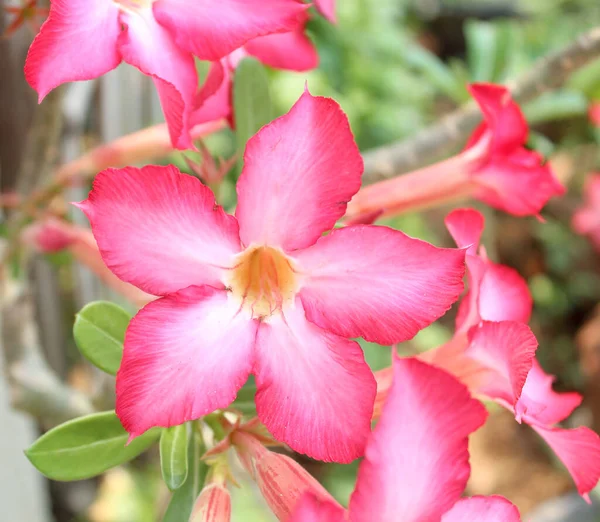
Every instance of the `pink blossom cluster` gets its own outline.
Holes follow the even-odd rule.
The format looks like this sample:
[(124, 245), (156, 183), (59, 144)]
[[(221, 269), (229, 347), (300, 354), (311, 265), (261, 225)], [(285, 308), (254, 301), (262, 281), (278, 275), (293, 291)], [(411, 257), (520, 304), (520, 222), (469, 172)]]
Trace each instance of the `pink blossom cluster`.
[[(55, 220), (34, 225), (26, 238), (43, 251), (68, 249), (114, 288), (142, 307), (127, 328), (122, 362), (116, 379), (116, 411), (131, 440), (153, 427), (176, 426), (229, 408), (251, 374), (256, 381), (256, 420), (226, 423), (226, 436), (210, 452), (213, 459), (233, 448), (279, 520), (294, 522), (412, 522), (519, 521), (518, 511), (508, 500), (498, 497), (461, 498), (470, 474), (468, 437), (484, 423), (487, 413), (477, 397), (496, 401), (540, 434), (568, 468), (579, 491), (585, 498), (600, 478), (600, 438), (588, 428), (563, 429), (559, 425), (581, 402), (579, 394), (553, 392), (552, 381), (535, 359), (537, 341), (527, 325), (533, 303), (525, 282), (513, 269), (493, 263), (479, 245), (484, 218), (468, 208), (452, 212), (445, 221), (459, 248), (440, 248), (374, 222), (377, 218), (471, 197), (517, 216), (538, 215), (548, 199), (565, 191), (541, 156), (525, 147), (528, 129), (520, 109), (504, 87), (479, 83), (469, 87), (485, 118), (461, 153), (441, 163), (361, 189), (363, 162), (344, 113), (335, 101), (305, 92), (288, 113), (265, 126), (247, 142), (234, 215), (226, 213), (205, 183), (168, 165), (106, 169), (96, 176), (88, 199), (75, 205), (89, 218), (92, 232)], [(315, 68), (319, 58), (305, 31), (308, 4), (295, 0), (85, 0), (52, 0), (49, 17), (31, 46), (24, 73), (41, 98), (63, 82), (96, 78), (125, 61), (154, 79), (174, 147), (192, 148), (191, 129), (198, 124), (224, 118), (235, 124), (231, 106), (232, 75), (239, 60), (248, 54), (273, 67), (301, 71)], [(372, 374), (356, 338), (388, 346), (406, 341), (446, 313), (462, 294), (465, 270), (469, 287), (461, 302), (452, 341), (417, 358), (394, 358), (391, 368)], [(264, 446), (276, 442), (321, 461), (347, 463), (362, 457), (356, 487), (345, 510), (295, 461)], [(231, 509), (226, 473), (216, 465), (196, 503), (190, 521), (228, 521)], [(207, 79), (199, 86), (194, 58), (212, 61)], [(316, 3), (330, 20), (335, 20), (333, 0)]]

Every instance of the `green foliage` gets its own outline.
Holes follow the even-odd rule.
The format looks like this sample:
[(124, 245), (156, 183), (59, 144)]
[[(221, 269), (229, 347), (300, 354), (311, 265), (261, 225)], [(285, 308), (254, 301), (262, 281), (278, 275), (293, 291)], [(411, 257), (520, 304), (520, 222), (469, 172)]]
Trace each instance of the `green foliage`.
[(162, 476), (168, 488), (173, 491), (177, 489), (183, 485), (188, 475), (188, 425), (185, 424), (163, 429), (160, 440), (160, 457)]
[(208, 469), (205, 463), (200, 458), (205, 450), (199, 433), (193, 432), (188, 441), (188, 467), (189, 471), (185, 481), (173, 494), (163, 519), (163, 522), (185, 522), (190, 518), (191, 512), (196, 499), (204, 483), (206, 475)]
[(144, 451), (157, 440), (160, 430), (153, 429), (138, 437), (126, 446), (129, 435), (123, 428), (115, 413), (109, 411), (90, 415), (69, 421), (50, 430), (37, 440), (25, 453), (33, 465), (48, 478), (61, 481), (80, 480), (96, 476), (111, 468), (129, 461)]
[(73, 329), (74, 338), (79, 349), (86, 358), (97, 367), (110, 374), (115, 375), (119, 368), (121, 362), (125, 332), (131, 318), (130, 314), (114, 303), (102, 301), (97, 301), (87, 305), (77, 314)]
[(243, 163), (243, 154), (248, 140), (263, 126), (271, 121), (274, 115), (271, 101), (269, 80), (263, 65), (253, 58), (245, 58), (238, 66), (235, 72), (233, 91), (233, 100), (236, 130), (236, 149), (239, 156), (238, 162), (240, 170)]

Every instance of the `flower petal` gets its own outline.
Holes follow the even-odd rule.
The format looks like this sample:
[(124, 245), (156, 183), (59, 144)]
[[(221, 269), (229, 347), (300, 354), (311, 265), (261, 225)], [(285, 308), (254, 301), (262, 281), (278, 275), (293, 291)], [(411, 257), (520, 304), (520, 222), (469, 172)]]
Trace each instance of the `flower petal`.
[(273, 68), (296, 71), (308, 71), (317, 67), (319, 63), (319, 56), (312, 42), (305, 34), (305, 26), (309, 15), (305, 15), (306, 20), (294, 30), (289, 32), (276, 34), (255, 38), (245, 44), (245, 50), (251, 55), (255, 57), (263, 63)]
[(355, 225), (338, 229), (320, 239), (310, 248), (294, 253), (305, 279), (300, 294), (309, 320), (324, 328), (344, 337), (360, 337), (385, 345), (407, 340), (445, 313), (457, 299), (463, 288), (465, 250), (437, 248), (425, 242), (411, 238), (401, 232), (385, 227), (362, 225)]
[(155, 426), (168, 427), (196, 419), (217, 409), (226, 407), (235, 399), (237, 392), (245, 383), (253, 365), (253, 351), (258, 324), (239, 309), (239, 305), (229, 299), (226, 291), (207, 286), (196, 287), (192, 286), (146, 305), (132, 320), (126, 332), (122, 364), (117, 374), (116, 391), (117, 398), (116, 411), (125, 429), (134, 437)]
[(510, 408), (514, 408), (521, 395), (528, 374), (532, 366), (538, 344), (534, 335), (526, 324), (511, 321), (495, 322), (484, 321), (478, 326), (473, 328), (469, 333), (470, 343), (466, 354), (490, 370), (488, 378), (482, 381), (479, 388), (473, 391), (487, 396), (502, 403)]
[(317, 8), (327, 19), (333, 23), (336, 23), (337, 20), (336, 15), (336, 0), (315, 0), (315, 4)]
[(553, 391), (552, 385), (555, 379), (553, 376), (546, 374), (535, 358), (522, 391), (522, 395), (516, 409), (523, 412), (524, 421), (549, 426), (556, 424), (567, 418), (580, 404), (583, 396), (577, 393), (557, 393)]
[(173, 145), (180, 149), (192, 148), (189, 119), (194, 106), (195, 95), (198, 87), (198, 79), (193, 55), (178, 48), (169, 32), (155, 20), (151, 8), (139, 9), (134, 13), (122, 13), (121, 20), (126, 28), (119, 40), (119, 47), (125, 61), (136, 67), (154, 79)]
[(528, 133), (528, 126), (523, 114), (518, 105), (511, 97), (510, 91), (504, 86), (492, 84), (479, 83), (469, 85), (468, 89), (482, 111), (485, 121), (483, 127), (492, 134), (492, 148), (494, 152), (503, 153), (510, 153), (514, 148), (519, 147), (526, 142)]
[(484, 407), (471, 397), (467, 388), (447, 373), (415, 359), (402, 359), (395, 356), (393, 383), (380, 420), (368, 442), (365, 457), (359, 468), (356, 489), (351, 498), (349, 510), (352, 522), (422, 522), (426, 520), (437, 520), (460, 498), (470, 474), (468, 446), (468, 436), (484, 423), (487, 415)]
[(469, 247), (467, 253), (471, 255), (476, 255), (480, 242), (484, 227), (484, 218), (482, 214), (474, 209), (467, 208), (465, 209), (457, 209), (449, 213), (444, 220), (446, 227), (459, 248)]
[(532, 425), (533, 429), (541, 436), (552, 449), (563, 463), (573, 478), (579, 493), (589, 502), (589, 493), (596, 485), (600, 478), (600, 436), (586, 427), (571, 429), (550, 428)]
[(482, 320), (491, 321), (512, 321), (528, 323), (532, 312), (533, 302), (526, 282), (517, 271), (507, 266), (488, 262), (486, 266), (479, 291), (479, 313)]
[(232, 74), (224, 59), (223, 61), (213, 62), (210, 66), (206, 80), (196, 97), (195, 102), (195, 109), (190, 118), (192, 126), (223, 118), (232, 119)]
[(292, 0), (262, 0), (258, 2), (249, 2), (245, 0), (220, 0), (216, 2), (181, 0), (157, 0), (153, 5), (154, 14), (160, 23), (169, 29), (174, 36), (179, 46), (203, 60), (215, 61), (224, 57), (253, 38), (273, 33), (292, 30), (296, 27), (308, 5)]
[(482, 522), (520, 522), (520, 515), (518, 509), (505, 498), (498, 496), (492, 496), (486, 497), (480, 496), (476, 496), (459, 500), (442, 518), (440, 522), (471, 522), (475, 521)]
[(256, 402), (258, 416), (275, 438), (287, 444), (296, 451), (322, 461), (347, 463), (362, 456), (370, 429), (370, 423), (376, 391), (376, 383), (358, 344), (321, 329), (306, 320), (301, 304), (297, 299), (295, 307), (285, 310), (285, 317), (275, 316), (261, 323), (257, 338), (257, 353), (254, 371), (257, 385)]
[(564, 195), (566, 189), (558, 182), (548, 164), (543, 164), (543, 158), (536, 152), (522, 148), (505, 155), (494, 156), (487, 165), (477, 171), (473, 178), (479, 184), (474, 193), (475, 197), (489, 205), (517, 216), (533, 215), (538, 214), (551, 197)]
[(245, 246), (254, 243), (276, 246), (288, 251), (307, 247), (314, 243), (324, 231), (329, 230), (345, 212), (347, 203), (359, 189), (363, 162), (352, 135), (347, 118), (337, 103), (331, 99), (312, 96), (306, 91), (288, 113), (264, 127), (248, 142), (244, 158), (244, 167), (237, 186), (238, 200), (236, 215), (240, 223), (240, 235)]
[(321, 501), (311, 493), (306, 493), (298, 502), (295, 510), (288, 522), (346, 522), (345, 512), (341, 507), (331, 502)]
[(38, 93), (40, 102), (53, 89), (63, 83), (72, 81), (89, 80), (98, 77), (115, 68), (122, 61), (117, 46), (117, 40), (121, 31), (119, 20), (119, 9), (113, 2), (102, 0), (90, 0), (83, 2), (76, 0), (52, 0), (49, 15), (30, 47), (25, 65), (25, 76), (28, 82)]
[(90, 220), (93, 232), (105, 263), (120, 278), (153, 295), (164, 295), (195, 284), (222, 285), (220, 277), (224, 267), (232, 263), (232, 258), (240, 249), (236, 220), (216, 205), (212, 192), (197, 179), (181, 173), (173, 166), (148, 166), (141, 168), (107, 169), (96, 176), (88, 199), (78, 205)]

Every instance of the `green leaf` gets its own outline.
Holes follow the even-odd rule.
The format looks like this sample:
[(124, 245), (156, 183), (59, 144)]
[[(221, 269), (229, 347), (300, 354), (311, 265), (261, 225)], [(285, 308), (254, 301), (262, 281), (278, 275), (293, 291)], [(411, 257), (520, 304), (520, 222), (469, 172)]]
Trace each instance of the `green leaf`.
[(96, 476), (113, 467), (129, 461), (147, 449), (158, 437), (161, 430), (153, 429), (138, 437), (126, 446), (129, 435), (123, 428), (114, 411), (109, 411), (90, 415), (69, 421), (54, 428), (43, 435), (25, 452), (26, 456), (37, 469), (47, 477), (59, 481), (80, 480)]
[(81, 353), (94, 365), (110, 374), (115, 375), (119, 368), (122, 356), (125, 331), (131, 319), (131, 315), (114, 303), (102, 301), (97, 301), (87, 305), (77, 314), (73, 329), (74, 338)]
[(162, 476), (166, 484), (171, 491), (175, 490), (182, 486), (186, 479), (188, 474), (188, 424), (183, 424), (163, 430), (160, 441), (160, 456)]
[(235, 71), (233, 91), (233, 99), (236, 129), (236, 147), (239, 159), (238, 164), (240, 171), (243, 164), (243, 154), (248, 140), (263, 126), (273, 120), (273, 111), (267, 74), (261, 63), (252, 58), (245, 58), (238, 66)]
[(524, 112), (528, 122), (532, 125), (548, 121), (564, 119), (585, 115), (588, 108), (588, 103), (584, 95), (579, 92), (565, 89), (544, 93), (524, 107)]
[(189, 472), (186, 480), (173, 494), (165, 514), (163, 518), (163, 522), (184, 522), (189, 520), (196, 499), (200, 492), (205, 480), (208, 468), (204, 462), (200, 459), (204, 451), (204, 447), (202, 443), (200, 435), (193, 431), (188, 442), (188, 464)]

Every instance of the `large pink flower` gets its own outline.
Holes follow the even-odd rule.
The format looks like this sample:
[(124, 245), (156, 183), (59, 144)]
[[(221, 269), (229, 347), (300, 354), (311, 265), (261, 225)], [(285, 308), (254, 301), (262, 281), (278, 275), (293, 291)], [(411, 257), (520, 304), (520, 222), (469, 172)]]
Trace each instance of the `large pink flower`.
[(518, 522), (520, 518), (517, 508), (502, 497), (483, 497), (461, 498), (470, 474), (468, 447), (468, 436), (482, 425), (486, 418), (486, 412), (482, 405), (471, 397), (467, 388), (447, 373), (414, 359), (401, 359), (396, 357), (393, 364), (393, 382), (380, 420), (368, 442), (364, 459), (359, 468), (356, 487), (351, 497), (348, 511), (333, 503), (308, 493), (299, 501), (294, 514), (288, 522), (421, 522), (430, 521), (453, 522)]
[[(528, 424), (544, 439), (562, 461), (571, 474), (579, 492), (585, 499), (600, 478), (600, 437), (588, 428), (562, 429), (556, 425), (566, 419), (581, 402), (581, 396), (576, 393), (557, 393), (552, 390), (553, 377), (545, 373), (535, 358), (538, 342), (526, 323), (531, 313), (532, 303), (525, 281), (512, 269), (489, 261), (482, 250), (478, 257), (476, 253), (483, 227), (483, 217), (477, 211), (460, 209), (451, 213), (446, 219), (447, 226), (459, 246), (470, 246), (467, 258), (469, 291), (462, 301), (457, 319), (456, 332), (452, 340), (444, 345), (422, 355), (422, 359), (451, 373), (467, 385), (472, 392), (497, 402), (514, 413), (517, 420)], [(377, 374), (379, 389), (375, 410), (379, 412), (391, 381), (391, 368)]]
[(386, 227), (358, 226), (337, 229), (324, 236), (344, 214), (347, 202), (358, 189), (363, 165), (345, 115), (333, 100), (311, 96), (307, 91), (287, 114), (261, 129), (248, 143), (238, 189), (236, 217), (228, 215), (215, 203), (214, 195), (195, 178), (179, 173), (174, 167), (110, 169), (97, 175), (89, 199), (79, 205), (89, 218), (104, 261), (117, 276), (151, 294), (164, 296), (143, 308), (128, 326), (122, 365), (117, 376), (117, 415), (133, 437), (154, 426), (174, 426), (229, 405), (250, 373), (256, 374), (258, 415), (274, 436), (298, 451), (326, 461), (347, 462), (361, 455), (368, 437), (376, 385), (358, 344), (346, 338), (359, 337), (384, 344), (407, 340), (446, 311), (461, 293), (465, 251), (438, 248)]
[(355, 221), (370, 216), (393, 215), (468, 198), (478, 199), (496, 208), (518, 216), (537, 215), (551, 197), (562, 195), (565, 191), (539, 153), (524, 148), (528, 133), (527, 124), (519, 107), (512, 99), (508, 90), (502, 86), (490, 84), (474, 84), (469, 86), (469, 90), (483, 113), (484, 121), (473, 133), (463, 152), (446, 160), (413, 172), (371, 185), (361, 190), (349, 204), (347, 217)]
[(574, 213), (572, 223), (573, 228), (578, 234), (587, 235), (595, 248), (600, 251), (600, 174), (590, 174), (586, 180), (584, 191), (584, 204)]
[(188, 0), (52, 0), (49, 16), (31, 46), (25, 66), (25, 76), (30, 85), (38, 92), (40, 102), (54, 87), (66, 82), (96, 78), (115, 68), (122, 60), (136, 67), (154, 79), (174, 146), (187, 149), (191, 146), (189, 117), (195, 105), (198, 82), (194, 60), (194, 55), (203, 60), (219, 60), (253, 38), (273, 33), (294, 30), (301, 21), (307, 6), (296, 0), (263, 0), (259, 2), (249, 2), (245, 0), (223, 0), (207, 2)]

